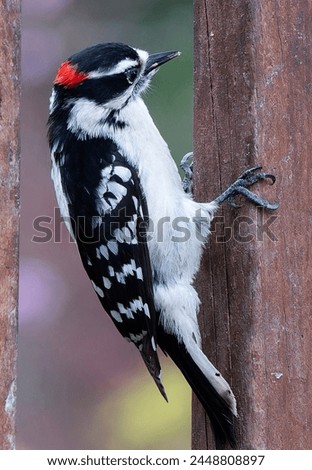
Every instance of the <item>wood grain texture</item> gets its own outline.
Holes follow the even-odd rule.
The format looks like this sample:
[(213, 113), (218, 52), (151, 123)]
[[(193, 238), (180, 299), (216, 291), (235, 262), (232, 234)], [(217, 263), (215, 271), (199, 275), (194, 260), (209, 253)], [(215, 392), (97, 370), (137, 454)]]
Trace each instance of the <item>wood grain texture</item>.
[[(197, 285), (202, 302), (200, 321), (205, 351), (230, 382), (238, 400), (239, 419), (237, 423), (238, 447), (244, 449), (312, 449), (312, 376), (310, 364), (312, 353), (311, 307), (312, 301), (311, 209), (312, 87), (311, 47), (312, 39), (312, 3), (242, 0), (194, 0), (195, 28), (194, 51), (195, 96), (194, 113), (194, 183), (196, 200), (204, 201), (213, 199), (247, 168), (258, 163), (278, 177), (276, 185), (258, 184), (254, 191), (273, 201), (278, 200), (281, 208), (275, 213), (260, 210), (247, 203), (239, 210), (224, 206), (218, 213), (218, 219), (204, 257)], [(209, 425), (199, 402), (193, 398), (193, 449), (215, 448)]]
[(16, 391), (16, 355), (18, 272), (18, 236), (19, 214), (19, 162), (20, 156), (19, 133), (20, 72), (20, 1), (6, 1), (2, 0), (0, 4), (0, 133), (0, 212), (1, 216), (0, 235), (0, 340), (0, 449), (12, 449), (15, 445), (15, 413)]

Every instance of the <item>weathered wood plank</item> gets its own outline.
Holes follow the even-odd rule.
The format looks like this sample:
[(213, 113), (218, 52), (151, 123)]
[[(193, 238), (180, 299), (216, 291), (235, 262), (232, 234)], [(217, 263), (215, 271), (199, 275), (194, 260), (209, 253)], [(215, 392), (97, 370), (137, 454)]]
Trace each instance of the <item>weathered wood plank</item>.
[[(278, 177), (276, 186), (258, 185), (256, 191), (273, 201), (278, 199), (281, 205), (277, 213), (264, 212), (246, 203), (240, 210), (224, 207), (219, 211), (220, 219), (205, 255), (197, 284), (203, 304), (200, 318), (205, 350), (231, 383), (238, 400), (239, 418), (237, 428), (239, 448), (312, 449), (312, 375), (310, 365), (312, 354), (311, 306), (312, 302), (311, 206), (312, 144), (312, 67), (310, 54), (312, 39), (312, 3), (241, 0), (195, 0), (195, 39), (194, 44), (195, 88), (194, 133), (195, 168), (194, 173), (195, 196), (197, 200), (212, 200), (247, 167), (259, 164)], [(193, 415), (193, 447), (197, 449), (214, 448), (209, 426), (199, 403), (194, 398)]]
[(20, 83), (20, 1), (16, 0), (0, 2), (0, 144), (0, 212), (1, 216), (0, 235), (0, 354), (0, 449), (11, 449), (15, 447), (15, 411), (16, 393), (17, 307), (18, 285), (18, 237), (19, 215), (19, 171), (20, 149), (19, 137)]

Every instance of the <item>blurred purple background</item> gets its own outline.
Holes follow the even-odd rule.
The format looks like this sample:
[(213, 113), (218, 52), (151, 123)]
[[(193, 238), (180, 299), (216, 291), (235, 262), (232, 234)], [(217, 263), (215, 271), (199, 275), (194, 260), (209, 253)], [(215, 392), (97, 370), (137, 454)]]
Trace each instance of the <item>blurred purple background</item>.
[[(192, 148), (192, 1), (135, 0), (130, 2), (89, 0), (23, 0), (22, 68), (23, 82), (22, 115), (22, 189), (19, 355), (18, 376), (17, 448), (23, 449), (190, 449), (190, 391), (181, 375), (171, 363), (162, 356), (163, 376), (169, 399), (169, 405), (162, 399), (145, 368), (136, 350), (120, 336), (102, 309), (83, 269), (75, 246), (70, 240), (66, 230), (55, 212), (56, 202), (50, 178), (50, 163), (46, 135), (46, 125), (51, 84), (60, 63), (74, 52), (96, 42), (119, 41), (154, 52), (179, 48), (183, 53), (180, 59), (165, 67), (157, 76), (146, 100), (156, 122), (177, 160)], [(38, 224), (43, 216), (45, 231), (38, 231)]]

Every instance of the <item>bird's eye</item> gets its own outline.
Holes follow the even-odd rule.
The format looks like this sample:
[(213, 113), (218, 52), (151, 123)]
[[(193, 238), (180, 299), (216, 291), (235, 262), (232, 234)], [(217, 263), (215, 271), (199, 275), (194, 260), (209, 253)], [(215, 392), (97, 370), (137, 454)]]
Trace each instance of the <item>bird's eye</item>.
[(126, 71), (126, 77), (129, 84), (133, 84), (136, 79), (137, 78), (139, 73), (139, 69), (137, 68), (132, 68)]

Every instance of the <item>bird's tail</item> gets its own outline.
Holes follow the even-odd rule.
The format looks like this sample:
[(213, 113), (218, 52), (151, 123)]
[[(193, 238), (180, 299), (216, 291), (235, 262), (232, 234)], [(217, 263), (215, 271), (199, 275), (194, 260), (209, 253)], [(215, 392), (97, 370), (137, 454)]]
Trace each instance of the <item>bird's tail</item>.
[(214, 432), (217, 449), (223, 449), (228, 442), (235, 449), (234, 419), (237, 415), (236, 406), (236, 401), (229, 385), (217, 370), (210, 362), (196, 343), (188, 350), (183, 343), (179, 343), (176, 337), (161, 330), (158, 335), (158, 343), (162, 350), (167, 353), (179, 368), (203, 406), (210, 420)]

